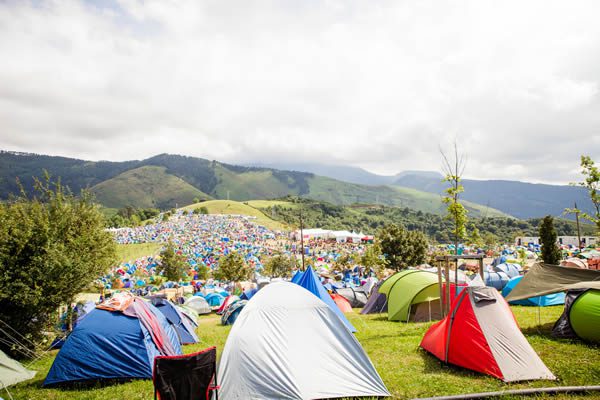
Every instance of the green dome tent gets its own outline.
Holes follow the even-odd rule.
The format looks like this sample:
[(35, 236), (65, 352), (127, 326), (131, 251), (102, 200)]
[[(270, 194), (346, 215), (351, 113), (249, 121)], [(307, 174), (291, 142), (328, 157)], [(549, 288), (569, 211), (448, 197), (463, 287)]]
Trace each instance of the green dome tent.
[(575, 301), (571, 307), (569, 315), (569, 320), (573, 330), (580, 338), (590, 341), (596, 342), (600, 342), (600, 290), (588, 290), (579, 296)]
[(379, 292), (385, 294), (388, 300), (388, 320), (393, 321), (428, 321), (441, 318), (441, 309), (438, 278), (436, 274), (430, 272), (419, 270), (404, 270), (393, 275), (384, 282), (379, 289)]
[(9, 386), (31, 379), (35, 376), (36, 372), (27, 369), (18, 362), (10, 358), (0, 350), (0, 389), (3, 389)]

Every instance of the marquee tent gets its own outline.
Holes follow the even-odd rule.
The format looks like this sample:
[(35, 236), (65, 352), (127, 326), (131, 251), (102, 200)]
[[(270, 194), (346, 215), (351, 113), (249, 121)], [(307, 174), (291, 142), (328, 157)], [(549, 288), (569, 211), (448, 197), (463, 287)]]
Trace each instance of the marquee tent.
[(460, 293), (453, 304), (450, 314), (430, 328), (423, 337), (420, 346), (444, 362), (493, 376), (507, 382), (540, 379), (556, 379), (529, 344), (519, 329), (508, 304), (494, 288), (486, 287), (468, 287)]
[(219, 397), (223, 400), (270, 399), (296, 399), (300, 400), (338, 398), (389, 396), (387, 389), (361, 345), (348, 328), (337, 316), (332, 309), (317, 297), (297, 285), (287, 282), (276, 282), (259, 291), (246, 306), (239, 316), (228, 337), (222, 355), (218, 371), (218, 381), (221, 386)]

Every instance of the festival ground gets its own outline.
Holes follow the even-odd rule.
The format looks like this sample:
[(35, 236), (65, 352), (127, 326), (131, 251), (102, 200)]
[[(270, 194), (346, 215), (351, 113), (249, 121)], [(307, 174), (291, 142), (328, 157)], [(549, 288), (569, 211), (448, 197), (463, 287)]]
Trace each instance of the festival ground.
[[(507, 384), (497, 379), (460, 368), (444, 365), (437, 359), (419, 348), (419, 344), (430, 323), (403, 323), (387, 321), (387, 314), (359, 315), (357, 310), (350, 314), (346, 314), (357, 329), (356, 336), (373, 362), (394, 399), (399, 399), (505, 390), (535, 387), (591, 385), (600, 383), (600, 346), (587, 344), (579, 340), (561, 340), (552, 338), (550, 332), (553, 324), (561, 314), (563, 307), (559, 306), (541, 308), (512, 306), (513, 311), (525, 336), (544, 362), (557, 377), (557, 381), (537, 381)], [(153, 399), (153, 388), (151, 380), (143, 380), (64, 389), (47, 389), (40, 387), (57, 352), (51, 352), (28, 367), (38, 372), (33, 380), (11, 387), (13, 399), (69, 399), (74, 400)], [(197, 332), (202, 343), (184, 347), (185, 354), (213, 345), (222, 350), (231, 327), (221, 325), (218, 315), (211, 314), (201, 317)], [(578, 397), (573, 395), (560, 395), (547, 398), (560, 399)], [(584, 398), (600, 398), (600, 394), (588, 395)]]

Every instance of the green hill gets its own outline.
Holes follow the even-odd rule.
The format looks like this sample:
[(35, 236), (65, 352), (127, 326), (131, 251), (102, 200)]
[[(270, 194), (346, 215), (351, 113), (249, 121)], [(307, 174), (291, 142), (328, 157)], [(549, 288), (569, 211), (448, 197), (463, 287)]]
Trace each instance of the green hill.
[(183, 180), (173, 175), (166, 173), (166, 167), (145, 166), (125, 172), (92, 187), (91, 189), (100, 203), (109, 208), (119, 208), (131, 205), (141, 208), (148, 208), (153, 207), (161, 209), (166, 209), (179, 205), (192, 203), (194, 198), (203, 199), (209, 199), (210, 197)]
[[(229, 200), (211, 200), (197, 203), (181, 208), (186, 211), (193, 210), (200, 207), (206, 207), (209, 214), (220, 214), (243, 215), (255, 217), (258, 224), (274, 230), (282, 230), (286, 229), (286, 224), (279, 221), (276, 221), (270, 218), (257, 208), (249, 205), (250, 204)], [(269, 202), (261, 202), (260, 204), (266, 207), (268, 206)], [(274, 204), (288, 204), (284, 202), (274, 202)]]

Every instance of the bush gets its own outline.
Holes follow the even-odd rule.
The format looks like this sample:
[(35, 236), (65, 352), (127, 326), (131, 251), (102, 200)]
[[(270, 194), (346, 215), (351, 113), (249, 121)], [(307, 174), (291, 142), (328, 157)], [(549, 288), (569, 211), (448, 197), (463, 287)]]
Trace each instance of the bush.
[(242, 256), (236, 252), (232, 252), (220, 259), (218, 268), (214, 272), (215, 278), (221, 281), (230, 281), (237, 282), (247, 280), (253, 276), (254, 272), (253, 268), (246, 265)]
[(408, 231), (401, 225), (390, 224), (383, 227), (377, 234), (377, 242), (389, 265), (389, 267), (397, 271), (424, 263), (426, 255), (427, 246), (427, 240), (424, 234), (418, 231)]
[(176, 253), (175, 249), (172, 242), (168, 242), (164, 250), (160, 254), (161, 257), (160, 264), (162, 275), (171, 281), (179, 281), (184, 277), (189, 267), (187, 260), (183, 255)]
[(264, 267), (263, 274), (270, 277), (279, 277), (286, 278), (291, 276), (292, 271), (295, 266), (294, 260), (281, 254), (276, 254), (267, 260)]
[[(55, 321), (52, 317), (60, 306), (73, 302), (75, 296), (87, 287), (99, 276), (107, 271), (116, 258), (116, 247), (111, 235), (103, 229), (105, 220), (89, 193), (84, 191), (78, 198), (65, 191), (59, 183), (51, 184), (48, 176), (44, 182), (37, 181), (35, 186), (38, 197), (30, 199), (23, 194), (9, 203), (0, 204), (0, 319), (34, 343), (39, 343), (43, 337), (42, 332), (51, 328)], [(0, 348), (13, 354), (20, 349), (2, 342)]]

